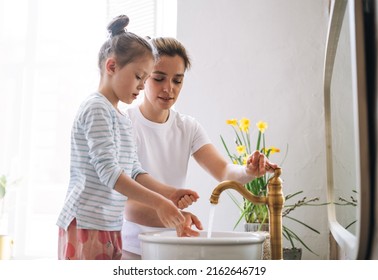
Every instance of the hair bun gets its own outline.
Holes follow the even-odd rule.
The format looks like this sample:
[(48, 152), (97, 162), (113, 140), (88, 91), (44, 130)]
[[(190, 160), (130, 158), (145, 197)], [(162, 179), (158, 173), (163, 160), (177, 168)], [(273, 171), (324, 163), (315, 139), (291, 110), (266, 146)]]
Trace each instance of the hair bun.
[(129, 23), (129, 17), (125, 15), (120, 15), (116, 17), (108, 24), (107, 29), (111, 35), (112, 36), (116, 36), (120, 34), (125, 33), (125, 29)]

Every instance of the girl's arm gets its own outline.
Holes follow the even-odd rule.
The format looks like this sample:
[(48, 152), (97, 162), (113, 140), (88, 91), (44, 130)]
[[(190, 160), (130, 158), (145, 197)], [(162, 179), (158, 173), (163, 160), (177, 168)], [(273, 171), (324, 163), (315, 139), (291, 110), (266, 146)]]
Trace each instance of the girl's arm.
[(162, 195), (151, 190), (143, 186), (128, 176), (122, 172), (115, 184), (114, 189), (115, 190), (131, 199), (141, 203), (154, 209), (156, 212), (160, 220), (165, 227), (175, 227), (179, 225), (185, 221), (184, 217), (174, 203)]

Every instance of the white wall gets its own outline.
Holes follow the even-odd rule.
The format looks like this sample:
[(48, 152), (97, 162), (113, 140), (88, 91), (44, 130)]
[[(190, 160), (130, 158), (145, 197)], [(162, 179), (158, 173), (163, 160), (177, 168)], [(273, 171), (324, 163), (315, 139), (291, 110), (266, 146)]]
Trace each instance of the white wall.
[[(213, 142), (226, 157), (219, 136), (220, 134), (232, 141), (232, 131), (225, 123), (225, 119), (248, 117), (253, 125), (261, 119), (269, 123), (269, 127), (266, 133), (268, 144), (280, 147), (283, 153), (271, 156), (272, 161), (279, 163), (288, 144), (289, 150), (287, 158), (283, 165), (284, 194), (304, 190), (307, 197), (319, 196), (325, 202), (325, 152), (322, 71), (329, 14), (328, 7), (328, 0), (289, 0), (285, 1), (271, 0), (260, 1), (250, 0), (194, 0), (188, 1), (178, 0), (178, 15), (177, 38), (185, 44), (192, 58), (193, 68), (188, 72), (183, 90), (176, 107), (179, 111), (192, 115), (202, 123)], [(302, 238), (317, 252), (318, 256), (312, 254), (305, 250), (302, 259), (328, 259), (328, 231), (326, 207), (308, 207), (296, 210), (294, 216), (304, 220), (320, 231), (320, 236), (301, 227), (295, 228)], [(202, 200), (190, 209), (199, 216), (207, 229), (210, 205), (208, 201), (211, 191), (218, 183), (192, 162), (187, 185), (198, 189)], [(232, 230), (239, 215), (237, 208), (225, 193), (216, 209), (214, 230)]]

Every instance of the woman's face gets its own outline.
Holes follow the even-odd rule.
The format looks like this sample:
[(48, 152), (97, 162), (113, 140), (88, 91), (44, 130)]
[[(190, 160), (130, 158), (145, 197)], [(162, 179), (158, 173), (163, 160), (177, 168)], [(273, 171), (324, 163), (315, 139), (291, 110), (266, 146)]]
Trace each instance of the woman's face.
[(155, 110), (166, 110), (172, 107), (176, 101), (183, 85), (185, 69), (184, 62), (180, 56), (177, 55), (173, 57), (167, 56), (162, 56), (155, 65), (153, 71), (151, 75), (147, 80), (145, 84), (145, 88), (144, 92), (145, 96), (145, 101), (149, 102), (153, 106)]

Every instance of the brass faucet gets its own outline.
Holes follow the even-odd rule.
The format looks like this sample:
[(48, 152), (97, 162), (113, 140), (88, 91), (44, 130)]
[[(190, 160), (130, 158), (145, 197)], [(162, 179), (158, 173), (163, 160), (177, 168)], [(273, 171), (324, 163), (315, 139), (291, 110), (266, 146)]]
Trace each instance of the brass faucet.
[(269, 226), (271, 249), (271, 254), (272, 260), (279, 260), (283, 259), (282, 240), (282, 211), (284, 203), (284, 198), (282, 190), (282, 181), (279, 176), (281, 175), (281, 168), (276, 168), (273, 177), (268, 180), (267, 196), (255, 196), (250, 192), (241, 184), (235, 181), (226, 181), (222, 182), (214, 189), (210, 198), (210, 203), (217, 204), (221, 193), (227, 189), (233, 189), (237, 191), (245, 198), (255, 204), (267, 204), (269, 211)]

